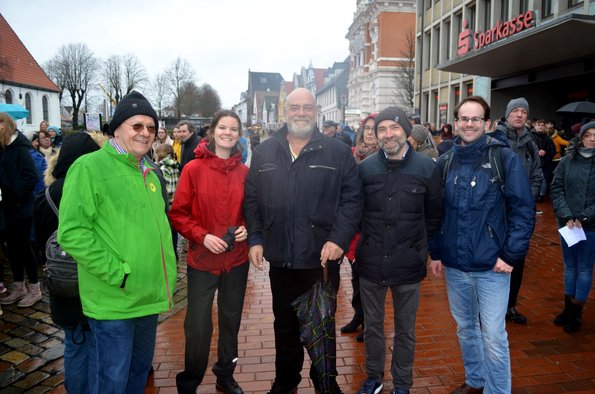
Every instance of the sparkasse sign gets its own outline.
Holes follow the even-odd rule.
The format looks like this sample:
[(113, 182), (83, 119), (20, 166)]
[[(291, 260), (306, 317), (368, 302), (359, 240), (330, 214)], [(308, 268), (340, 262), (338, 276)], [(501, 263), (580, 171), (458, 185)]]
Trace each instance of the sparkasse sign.
[[(513, 35), (534, 26), (534, 11), (530, 10), (520, 14), (508, 21), (501, 22), (499, 19), (494, 27), (482, 32), (475, 32), (472, 36), (471, 31), (467, 26), (468, 24), (467, 20), (463, 20), (462, 32), (459, 34), (457, 55), (461, 56), (473, 49), (478, 50), (490, 44)], [(473, 38), (473, 42), (471, 42), (471, 35)]]

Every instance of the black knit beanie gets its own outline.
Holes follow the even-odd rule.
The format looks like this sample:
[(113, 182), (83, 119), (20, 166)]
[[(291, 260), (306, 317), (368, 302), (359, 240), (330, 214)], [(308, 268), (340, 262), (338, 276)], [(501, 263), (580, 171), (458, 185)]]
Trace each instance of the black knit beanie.
[(117, 105), (109, 125), (109, 134), (114, 135), (115, 130), (125, 121), (129, 118), (136, 115), (146, 115), (153, 118), (156, 128), (159, 126), (156, 110), (155, 111), (150, 103), (143, 95), (136, 91), (132, 91), (124, 97)]
[(377, 133), (377, 128), (380, 122), (387, 120), (392, 120), (398, 123), (404, 130), (408, 137), (411, 133), (411, 125), (409, 121), (408, 116), (401, 108), (395, 107), (388, 107), (381, 111), (377, 116), (375, 120), (374, 129), (376, 135)]

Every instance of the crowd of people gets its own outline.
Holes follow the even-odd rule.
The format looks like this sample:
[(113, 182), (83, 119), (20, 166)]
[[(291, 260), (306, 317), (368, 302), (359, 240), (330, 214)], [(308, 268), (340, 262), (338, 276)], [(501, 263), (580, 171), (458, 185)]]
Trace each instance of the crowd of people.
[[(408, 394), (413, 384), (416, 316), (420, 301), (420, 284), (428, 272), (445, 279), (450, 311), (456, 323), (466, 380), (451, 393), (508, 393), (513, 389), (506, 323), (525, 324), (528, 318), (517, 309), (525, 261), (535, 222), (536, 202), (550, 198), (560, 227), (584, 231), (586, 240), (571, 246), (561, 237), (564, 266), (564, 307), (552, 322), (571, 334), (581, 328), (582, 310), (591, 290), (595, 247), (595, 122), (586, 118), (571, 138), (544, 119), (529, 120), (529, 103), (523, 97), (510, 100), (501, 119), (493, 119), (488, 103), (478, 95), (465, 98), (454, 109), (455, 125), (443, 124), (438, 130), (396, 106), (365, 116), (356, 132), (327, 119), (318, 129), (316, 101), (310, 90), (298, 88), (286, 98), (287, 123), (261, 144), (250, 143), (238, 115), (229, 109), (217, 112), (207, 130), (198, 130), (192, 122), (182, 121), (169, 133), (146, 98), (135, 90), (119, 101), (105, 134), (78, 132), (64, 136), (58, 128), (43, 122), (31, 141), (18, 131), (12, 117), (0, 112), (0, 227), (2, 244), (12, 272), (12, 283), (6, 289), (0, 277), (0, 305), (31, 306), (42, 299), (38, 269), (48, 237), (57, 229), (60, 246), (77, 262), (80, 297), (68, 298), (49, 293), (51, 317), (64, 331), (65, 390), (75, 393), (142, 393), (151, 369), (158, 314), (170, 310), (176, 283), (179, 239), (186, 241), (188, 304), (183, 328), (185, 337), (184, 369), (175, 377), (178, 393), (195, 393), (208, 368), (213, 327), (212, 308), (217, 296), (218, 334), (216, 361), (212, 367), (218, 391), (233, 394), (244, 393), (233, 374), (238, 360), (238, 338), (250, 264), (262, 271), (268, 261), (275, 335), (275, 375), (270, 394), (295, 393), (302, 378), (304, 350), (300, 337), (300, 322), (292, 302), (325, 279), (336, 295), (343, 258), (351, 266), (354, 315), (340, 332), (358, 332), (356, 340), (364, 342), (366, 378), (357, 393), (378, 394), (384, 386), (386, 351), (384, 324), (386, 294), (390, 289), (394, 314), (394, 337), (390, 366), (393, 394)], [(335, 367), (322, 376), (312, 363), (309, 374), (317, 393), (341, 393)], [(327, 351), (335, 354), (333, 335)]]

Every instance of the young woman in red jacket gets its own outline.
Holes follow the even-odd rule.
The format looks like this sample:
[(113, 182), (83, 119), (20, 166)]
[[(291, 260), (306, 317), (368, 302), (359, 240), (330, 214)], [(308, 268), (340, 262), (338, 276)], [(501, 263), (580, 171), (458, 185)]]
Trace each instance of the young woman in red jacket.
[(249, 169), (242, 164), (239, 140), (242, 134), (240, 118), (233, 111), (223, 110), (216, 113), (211, 125), (212, 134), (195, 148), (195, 159), (187, 163), (181, 176), (169, 215), (174, 229), (190, 241), (187, 259), (188, 303), (184, 326), (185, 338), (185, 369), (176, 376), (178, 393), (195, 393), (203, 378), (208, 364), (211, 337), (213, 329), (212, 310), (214, 296), (217, 291), (219, 337), (218, 342), (218, 359), (213, 368), (216, 379), (217, 389), (225, 393), (242, 394), (242, 390), (233, 377), (238, 355), (238, 337), (249, 266), (248, 261), (247, 232), (242, 211), (245, 178)]

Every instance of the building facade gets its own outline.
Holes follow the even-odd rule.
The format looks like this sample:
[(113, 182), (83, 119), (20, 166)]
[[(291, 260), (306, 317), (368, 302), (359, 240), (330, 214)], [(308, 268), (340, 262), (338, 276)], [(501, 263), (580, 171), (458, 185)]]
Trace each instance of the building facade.
[(595, 32), (595, 1), (560, 0), (556, 1), (538, 0), (417, 0), (416, 103), (423, 120), (437, 123), (453, 123), (453, 109), (462, 98), (475, 94), (485, 97), (491, 103), (493, 120), (503, 116), (507, 102), (512, 98), (523, 96), (530, 102), (530, 118), (552, 119), (563, 125), (577, 121), (576, 116), (557, 113), (557, 109), (570, 102), (590, 99), (595, 101), (595, 40), (591, 39)]
[(350, 71), (348, 83), (348, 104), (346, 110), (348, 119), (358, 120), (371, 113), (378, 112), (389, 105), (400, 105), (408, 110), (412, 109), (413, 89), (406, 90), (407, 69), (413, 67), (415, 48), (415, 19), (416, 5), (415, 1), (379, 0), (358, 0), (354, 20), (348, 30), (346, 37), (349, 41), (350, 59)]

